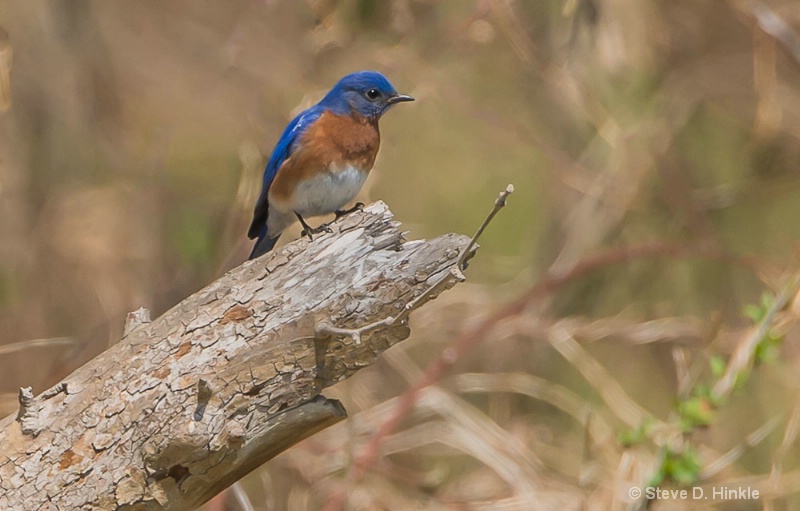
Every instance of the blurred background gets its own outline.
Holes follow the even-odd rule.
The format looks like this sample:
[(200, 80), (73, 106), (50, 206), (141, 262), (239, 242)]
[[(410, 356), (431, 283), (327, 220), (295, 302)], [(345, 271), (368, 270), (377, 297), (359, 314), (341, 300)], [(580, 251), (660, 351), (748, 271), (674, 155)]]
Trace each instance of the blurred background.
[[(655, 483), (666, 487), (742, 485), (762, 489), (759, 500), (656, 501), (653, 509), (799, 509), (800, 478), (797, 307), (798, 240), (800, 229), (800, 12), (793, 0), (651, 0), (397, 0), (57, 1), (0, 2), (0, 412), (13, 412), (17, 387), (32, 385), (38, 394), (120, 338), (125, 314), (144, 305), (157, 316), (245, 259), (252, 243), (245, 236), (268, 154), (289, 119), (318, 100), (343, 74), (362, 69), (377, 69), (418, 101), (394, 109), (382, 120), (382, 152), (359, 201), (384, 200), (414, 240), (451, 232), (472, 234), (508, 182), (517, 190), (483, 237), (467, 280), (412, 316), (412, 337), (390, 351), (376, 364), (325, 393), (344, 402), (351, 418), (286, 452), (206, 506), (211, 510), (335, 509), (344, 491), (348, 509), (628, 509), (644, 505), (629, 498), (629, 489)], [(377, 427), (393, 413), (396, 400), (445, 349), (455, 346), (460, 356), (455, 367), (426, 388), (399, 428), (380, 441), (380, 456), (357, 478), (352, 467)], [(490, 327), (473, 347), (460, 342), (483, 321)], [(747, 357), (740, 367), (730, 355), (737, 349)], [(285, 233), (283, 243), (298, 236), (296, 226)]]

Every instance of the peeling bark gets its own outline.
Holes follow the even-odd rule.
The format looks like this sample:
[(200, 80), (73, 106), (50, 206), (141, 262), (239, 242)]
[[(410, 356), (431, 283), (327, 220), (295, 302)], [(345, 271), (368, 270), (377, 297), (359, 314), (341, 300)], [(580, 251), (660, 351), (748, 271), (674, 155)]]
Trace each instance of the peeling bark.
[(132, 319), (122, 340), (38, 397), (21, 391), (21, 411), (0, 421), (0, 510), (191, 510), (294, 443), (346, 417), (341, 405), (320, 395), (322, 390), (374, 362), (379, 353), (410, 335), (405, 321), (382, 326), (357, 336), (321, 337), (316, 327), (321, 322), (342, 329), (356, 328), (390, 317), (397, 317), (406, 305), (444, 278), (450, 288), (457, 280), (450, 271), (469, 238), (451, 234), (428, 241), (405, 242), (386, 205), (379, 202), (335, 222), (333, 231), (310, 242), (303, 239), (235, 269), (153, 321)]

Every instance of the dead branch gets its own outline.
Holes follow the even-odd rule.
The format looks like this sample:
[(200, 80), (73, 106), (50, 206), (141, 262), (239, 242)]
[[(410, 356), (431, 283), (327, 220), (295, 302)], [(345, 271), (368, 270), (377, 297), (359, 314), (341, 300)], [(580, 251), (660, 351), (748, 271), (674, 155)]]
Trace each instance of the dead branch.
[(385, 203), (377, 203), (333, 223), (333, 231), (308, 242), (305, 238), (235, 269), (151, 322), (143, 310), (129, 318), (124, 339), (36, 398), (27, 388), (20, 392), (20, 412), (0, 420), (0, 509), (29, 510), (188, 510), (196, 507), (270, 458), (309, 435), (342, 419), (346, 414), (340, 403), (320, 396), (322, 390), (374, 362), (379, 353), (408, 336), (407, 314), (462, 278), (450, 271), (462, 264), (461, 253), (474, 251), (468, 237), (450, 234), (426, 242), (405, 242)]

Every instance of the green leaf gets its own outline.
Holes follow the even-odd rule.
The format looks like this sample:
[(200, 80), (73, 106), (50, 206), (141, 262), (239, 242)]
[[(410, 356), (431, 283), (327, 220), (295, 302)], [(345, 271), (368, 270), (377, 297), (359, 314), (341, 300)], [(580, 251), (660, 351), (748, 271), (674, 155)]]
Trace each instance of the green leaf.
[(775, 298), (770, 292), (764, 291), (761, 296), (761, 302), (762, 310), (765, 312), (770, 309), (775, 304)]
[(750, 373), (749, 369), (744, 369), (736, 374), (734, 382), (734, 389), (739, 390), (743, 388), (747, 383), (749, 381)]
[(692, 393), (693, 396), (704, 397), (709, 397), (711, 394), (711, 388), (708, 384), (704, 383), (698, 383), (695, 387)]
[(712, 374), (715, 378), (720, 378), (724, 373), (727, 365), (725, 360), (721, 356), (717, 355), (710, 356), (709, 363)]
[(760, 323), (764, 318), (768, 310), (774, 305), (775, 297), (771, 294), (767, 292), (762, 293), (762, 294), (758, 305), (752, 304), (746, 305), (743, 309), (743, 314), (755, 323)]
[(783, 341), (783, 336), (777, 334), (770, 330), (765, 336), (757, 345), (754, 354), (754, 359), (756, 363), (767, 363), (774, 362), (778, 358), (780, 351), (780, 347)]
[(652, 431), (653, 419), (647, 416), (638, 427), (625, 430), (618, 432), (617, 437), (618, 441), (624, 449), (641, 443), (648, 439)]
[(660, 485), (664, 480), (666, 476), (662, 463), (659, 468), (653, 475), (649, 481), (647, 486), (651, 487), (655, 487)]
[(663, 448), (659, 449), (658, 456), (657, 469), (648, 482), (648, 486), (652, 487), (659, 486), (664, 480), (666, 476), (665, 469), (665, 462), (667, 454), (666, 448), (661, 447)]
[(763, 319), (764, 313), (762, 309), (758, 305), (749, 304), (743, 307), (743, 314), (750, 319), (755, 323), (759, 323)]
[(666, 451), (661, 470), (664, 474), (665, 478), (669, 478), (676, 483), (683, 486), (692, 486), (698, 479), (701, 466), (699, 456), (696, 450), (689, 445), (681, 451)]
[(696, 396), (678, 403), (678, 411), (681, 418), (680, 423), (683, 431), (689, 431), (698, 426), (704, 427), (713, 424), (716, 418), (716, 410), (707, 397)]

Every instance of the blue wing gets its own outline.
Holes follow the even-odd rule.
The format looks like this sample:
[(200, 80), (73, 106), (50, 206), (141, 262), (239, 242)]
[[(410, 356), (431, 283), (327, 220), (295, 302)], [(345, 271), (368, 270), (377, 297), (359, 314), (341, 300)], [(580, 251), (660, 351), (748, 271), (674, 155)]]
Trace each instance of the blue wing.
[(300, 137), (308, 128), (314, 122), (322, 115), (323, 109), (317, 105), (301, 113), (290, 122), (275, 146), (265, 169), (261, 194), (255, 206), (253, 219), (248, 232), (248, 238), (253, 239), (260, 236), (268, 218), (268, 194), (271, 184), (284, 161), (289, 158), (296, 148)]

